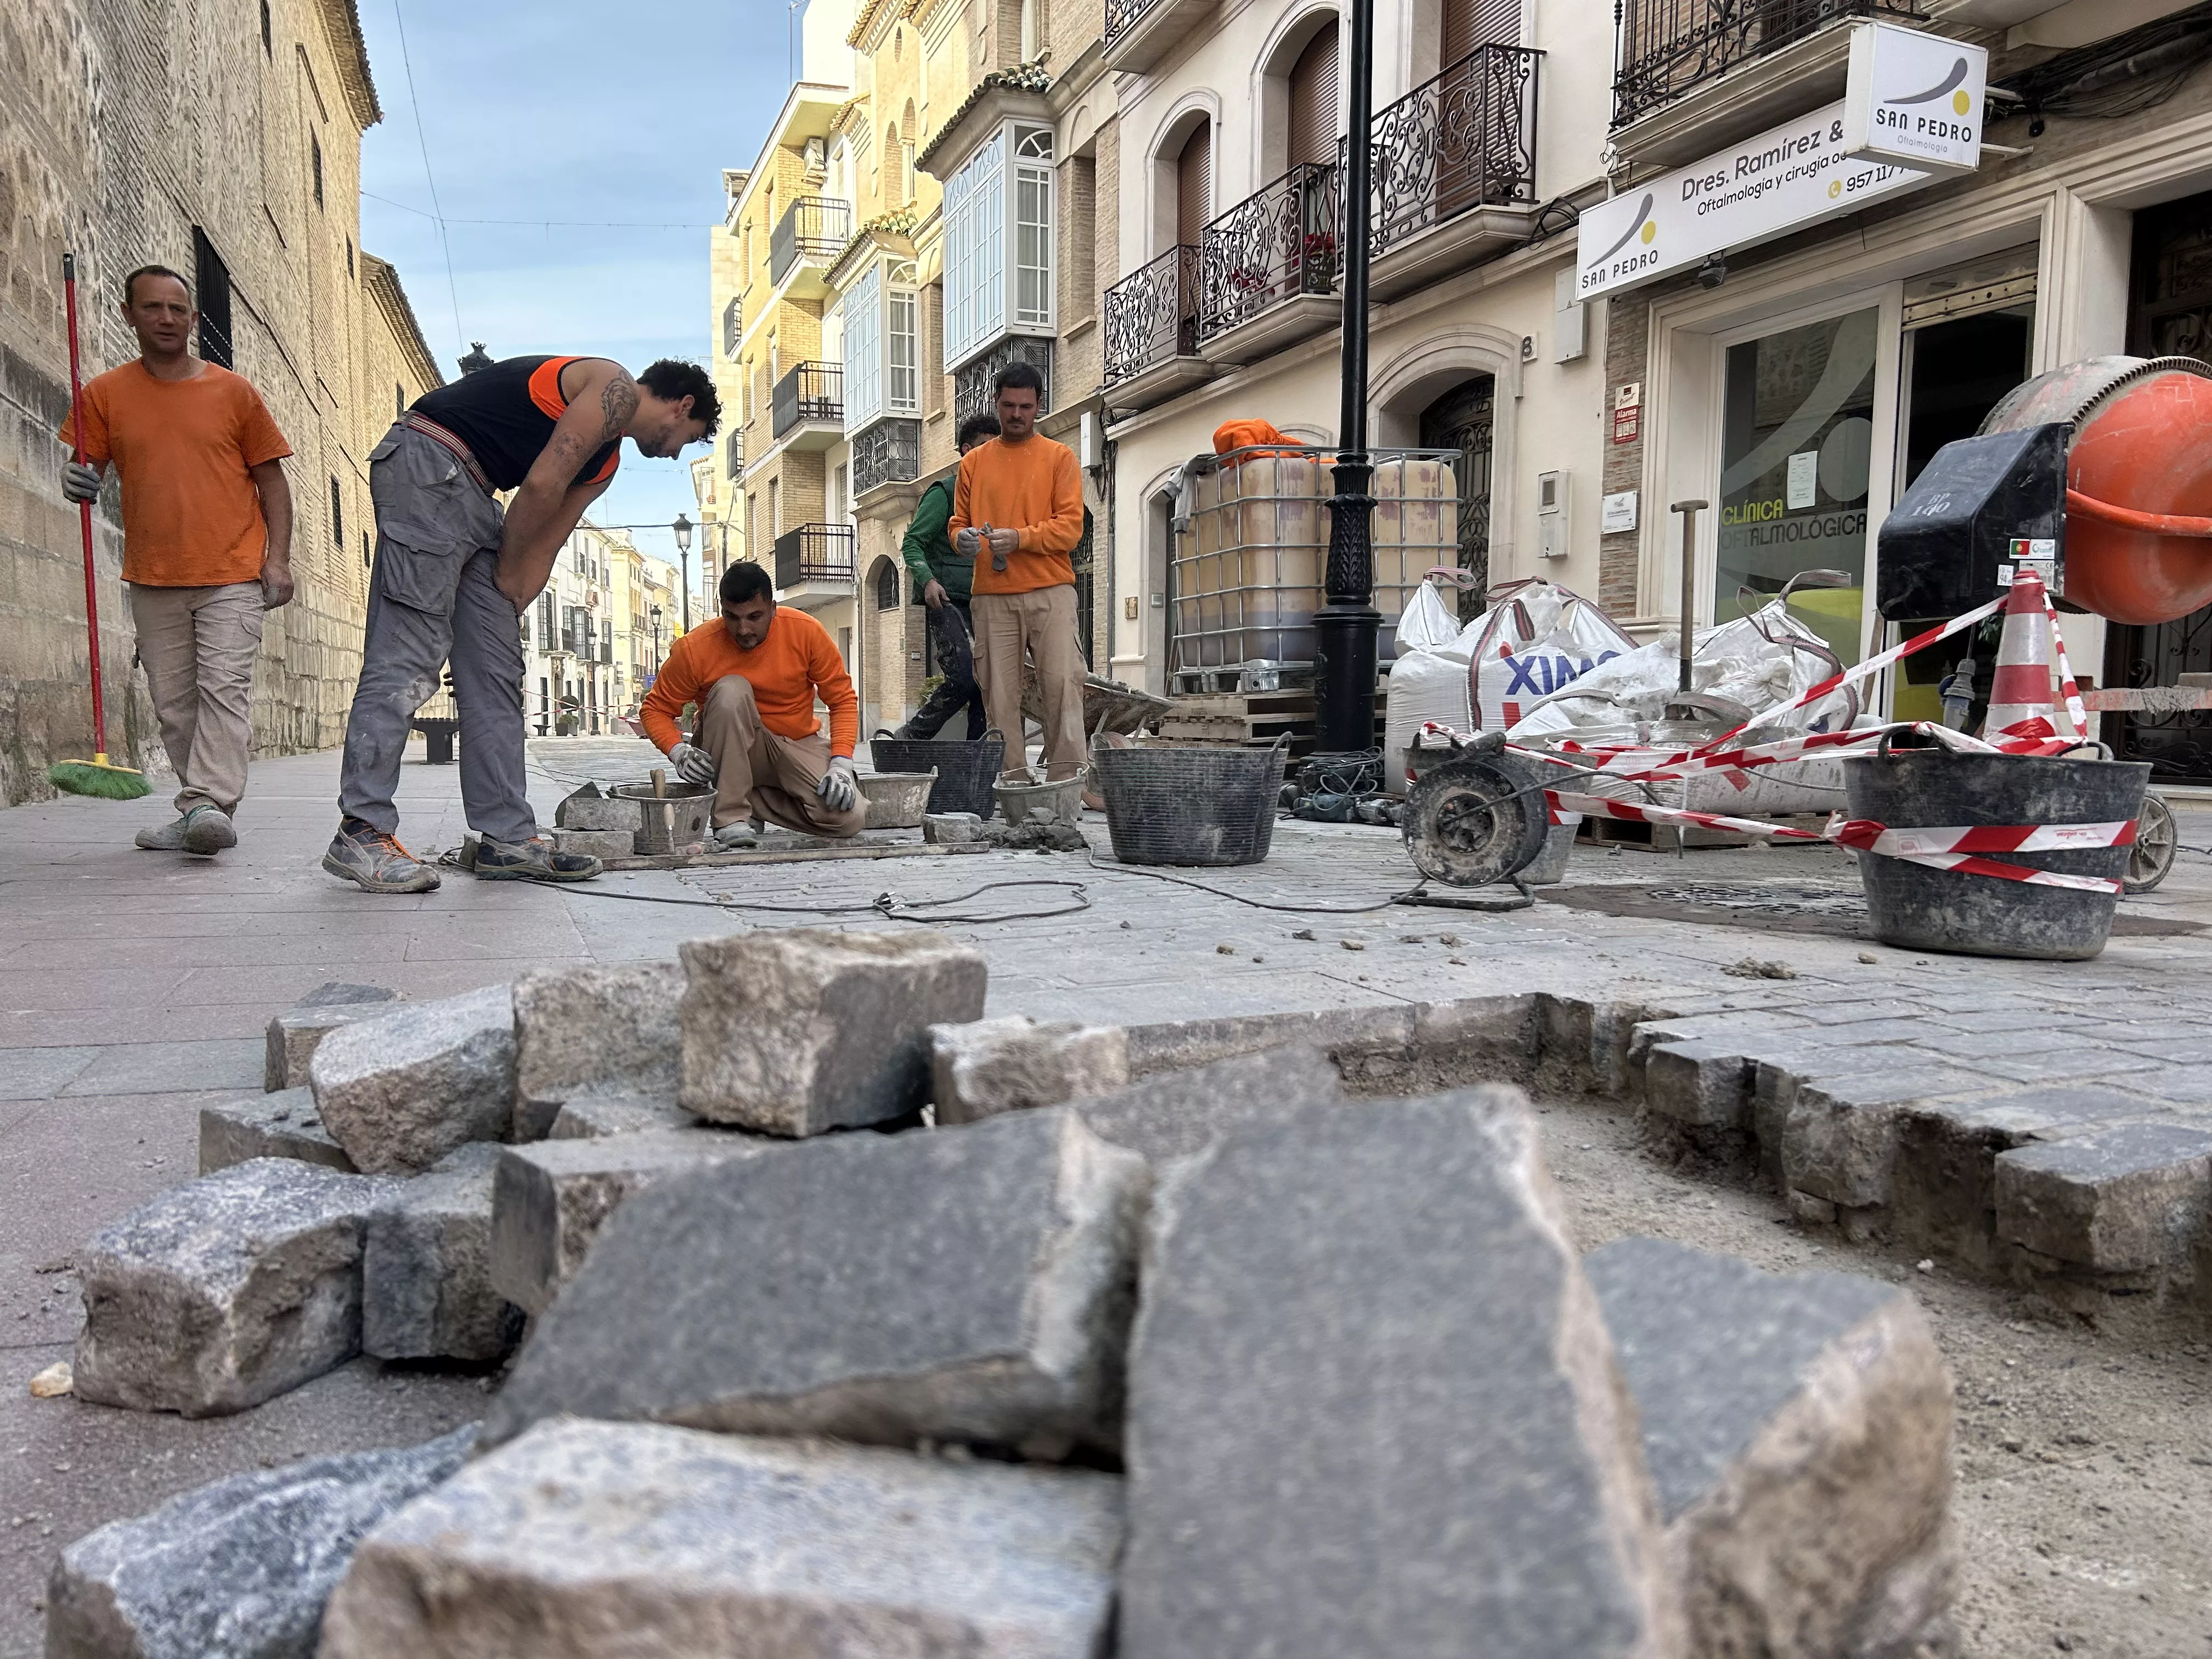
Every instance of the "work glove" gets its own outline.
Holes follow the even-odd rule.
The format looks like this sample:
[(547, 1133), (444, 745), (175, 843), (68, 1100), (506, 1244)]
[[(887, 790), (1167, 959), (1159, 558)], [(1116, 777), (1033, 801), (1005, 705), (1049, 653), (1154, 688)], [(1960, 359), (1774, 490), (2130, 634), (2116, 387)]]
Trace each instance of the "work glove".
[(718, 781), (718, 769), (713, 756), (697, 745), (681, 742), (667, 755), (678, 775), (686, 782), (702, 787), (713, 787)]
[(854, 762), (848, 757), (836, 757), (830, 761), (829, 769), (817, 785), (817, 795), (831, 810), (841, 812), (851, 810), (859, 798)]
[(64, 495), (74, 504), (95, 501), (101, 489), (101, 477), (97, 468), (88, 463), (72, 460), (64, 464), (62, 483)]
[(963, 557), (972, 559), (978, 556), (981, 548), (982, 532), (979, 528), (971, 526), (959, 530), (955, 538), (956, 550)]

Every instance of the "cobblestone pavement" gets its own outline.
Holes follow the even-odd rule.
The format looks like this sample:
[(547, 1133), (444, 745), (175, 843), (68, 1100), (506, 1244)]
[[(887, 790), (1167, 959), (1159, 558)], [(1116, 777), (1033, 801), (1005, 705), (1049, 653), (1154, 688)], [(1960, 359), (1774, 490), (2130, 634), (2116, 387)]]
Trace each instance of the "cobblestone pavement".
[[(665, 957), (681, 939), (747, 926), (898, 927), (870, 907), (885, 891), (967, 916), (1086, 907), (1071, 915), (944, 926), (988, 955), (991, 1012), (1136, 1024), (1311, 1010), (1386, 1011), (1455, 999), (1520, 996), (1620, 1012), (1621, 1079), (1700, 1152), (1764, 1158), (1808, 1220), (1917, 1237), (1971, 1259), (1993, 1160), (2027, 1146), (2153, 1127), (2212, 1126), (2212, 859), (2187, 856), (2165, 890), (2123, 906), (2121, 930), (2096, 961), (2065, 965), (1915, 955), (1860, 938), (1855, 864), (1830, 848), (1654, 854), (1577, 848), (1565, 885), (1510, 915), (1462, 914), (1387, 903), (1413, 880), (1395, 830), (1282, 823), (1266, 864), (1165, 881), (1071, 855), (1017, 854), (760, 865), (617, 875), (574, 890), (475, 882), (457, 872), (435, 895), (375, 899), (323, 875), (316, 863), (335, 823), (335, 754), (257, 763), (236, 849), (213, 861), (136, 851), (131, 835), (167, 815), (162, 796), (131, 805), (68, 799), (0, 812), (0, 1528), (13, 1547), (0, 1553), (0, 1659), (37, 1652), (40, 1581), (52, 1549), (95, 1524), (228, 1470), (314, 1451), (425, 1437), (481, 1410), (479, 1379), (356, 1365), (242, 1418), (198, 1424), (28, 1399), (25, 1379), (70, 1349), (78, 1308), (68, 1255), (95, 1228), (193, 1171), (198, 1104), (258, 1084), (270, 1015), (328, 979), (384, 983), (415, 999), (450, 994), (555, 964)], [(578, 781), (639, 776), (653, 751), (633, 739), (549, 739), (532, 744), (533, 795), (543, 816)], [(456, 846), (463, 828), (454, 770), (411, 763), (404, 770), (402, 836), (421, 849)], [(2212, 811), (2182, 811), (2183, 842), (2212, 847)]]

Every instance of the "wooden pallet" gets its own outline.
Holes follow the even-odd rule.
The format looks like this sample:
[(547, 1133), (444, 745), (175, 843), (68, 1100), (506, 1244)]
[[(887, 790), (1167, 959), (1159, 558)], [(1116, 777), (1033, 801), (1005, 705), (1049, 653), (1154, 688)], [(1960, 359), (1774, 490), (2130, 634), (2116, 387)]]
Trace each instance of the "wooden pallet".
[[(1156, 729), (1160, 737), (1175, 741), (1265, 747), (1287, 732), (1295, 753), (1310, 751), (1317, 725), (1313, 692), (1304, 689), (1237, 694), (1209, 694), (1171, 698), (1172, 707), (1159, 718)], [(1379, 692), (1376, 700), (1378, 742), (1384, 701)]]
[[(1579, 844), (1657, 853), (1672, 853), (1689, 849), (1747, 847), (1760, 843), (1764, 838), (1736, 832), (1721, 831), (1693, 826), (1661, 824), (1585, 814), (1576, 835)], [(1826, 814), (1772, 816), (1765, 820), (1784, 826), (1820, 831), (1828, 821)], [(1772, 839), (1765, 843), (1782, 848), (1820, 844)]]

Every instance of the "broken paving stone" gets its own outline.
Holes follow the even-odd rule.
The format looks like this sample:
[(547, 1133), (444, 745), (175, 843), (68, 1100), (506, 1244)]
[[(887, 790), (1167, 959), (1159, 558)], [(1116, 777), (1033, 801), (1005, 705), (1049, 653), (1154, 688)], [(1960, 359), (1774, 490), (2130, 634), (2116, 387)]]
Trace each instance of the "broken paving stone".
[(29, 1392), (34, 1399), (62, 1398), (72, 1393), (74, 1386), (73, 1368), (68, 1361), (57, 1361), (39, 1371), (30, 1379)]
[(1905, 1654), (1946, 1615), (1954, 1568), (1947, 1534), (1952, 1409), (1950, 1379), (1923, 1315), (1905, 1291), (1870, 1279), (1841, 1273), (1769, 1274), (1740, 1261), (1655, 1239), (1626, 1238), (1595, 1251), (1584, 1261), (1635, 1403), (1648, 1465), (1657, 1489), (1672, 1568), (1683, 1589), (1692, 1652), (1810, 1659), (1837, 1654)]
[(556, 805), (554, 822), (557, 829), (587, 831), (618, 831), (634, 835), (642, 825), (641, 806), (635, 799), (603, 794), (595, 785), (586, 784)]
[(346, 1570), (358, 1540), (387, 1516), (454, 1474), (465, 1462), (476, 1432), (471, 1425), (416, 1447), (325, 1456), (226, 1479), (182, 1494), (143, 1516), (105, 1525), (66, 1548), (52, 1571), (47, 1589), (47, 1655), (52, 1659), (313, 1659), (325, 1604)]
[(1775, 980), (1793, 980), (1798, 977), (1797, 970), (1786, 963), (1778, 961), (1746, 957), (1735, 963), (1722, 967), (1721, 972), (1730, 976)]
[(264, 1089), (271, 1092), (307, 1085), (309, 1079), (309, 1066), (314, 1050), (331, 1031), (394, 1012), (381, 1002), (295, 1007), (273, 1017), (266, 1029)]
[(670, 1427), (568, 1421), (549, 1424), (483, 1458), (378, 1528), (361, 1546), (326, 1616), (320, 1659), (534, 1659), (548, 1652), (548, 1632), (570, 1633), (566, 1650), (672, 1654), (742, 1653), (764, 1659), (897, 1654), (902, 1659), (1093, 1659), (1107, 1648), (1121, 1530), (1121, 1481), (1104, 1474), (937, 1460), (874, 1449), (708, 1434)]
[(291, 1006), (301, 1009), (322, 1006), (388, 1003), (404, 1000), (398, 992), (390, 988), (341, 981), (325, 981), (301, 997)]
[(423, 1176), (396, 1183), (369, 1215), (363, 1261), (362, 1349), (379, 1359), (498, 1359), (511, 1349), (520, 1334), (521, 1314), (495, 1289), (490, 1273), (494, 1170), (503, 1149), (489, 1143), (473, 1143), (453, 1152)]
[(544, 1139), (562, 1103), (576, 1094), (606, 1086), (644, 1091), (674, 1087), (681, 1043), (677, 1015), (685, 981), (684, 969), (674, 960), (612, 966), (590, 965), (525, 975), (514, 983), (513, 998), (516, 1065), (515, 1141)]
[(528, 1146), (501, 1149), (493, 1182), (490, 1280), (499, 1294), (532, 1315), (543, 1313), (580, 1267), (592, 1243), (617, 1207), (627, 1199), (668, 1175), (781, 1148), (784, 1143), (728, 1129), (697, 1127), (601, 1136), (553, 1139)]
[(589, 829), (562, 827), (550, 832), (555, 847), (557, 851), (604, 859), (632, 857), (636, 854), (636, 831), (632, 829)]
[(1340, 1075), (1325, 1052), (1312, 1043), (1293, 1043), (1186, 1070), (1157, 1073), (1121, 1090), (1076, 1102), (1073, 1109), (1089, 1128), (1105, 1140), (1139, 1153), (1156, 1168), (1170, 1159), (1196, 1152), (1227, 1127), (1285, 1115), (1304, 1106), (1342, 1102), (1346, 1098)]
[(204, 1417), (235, 1413), (298, 1386), (352, 1358), (360, 1348), (362, 1245), (369, 1212), (391, 1184), (293, 1159), (257, 1159), (172, 1188), (94, 1236), (77, 1258), (87, 1318), (74, 1357), (76, 1393), (96, 1403)]
[(515, 1042), (512, 988), (501, 984), (448, 999), (402, 1006), (391, 1013), (334, 1030), (319, 1047), (309, 1068), (315, 1101), (325, 1127), (362, 1170), (377, 1174), (420, 1174), (464, 1143), (503, 1139), (512, 1124), (515, 1091)]
[(973, 1122), (1005, 1112), (1054, 1104), (1121, 1087), (1130, 1080), (1127, 1034), (1119, 1026), (1091, 1026), (1074, 1022), (1039, 1022), (1023, 1015), (962, 1024), (932, 1026), (928, 1033), (933, 1099), (941, 1127)]
[(988, 1443), (1054, 1458), (1078, 1443), (1109, 1449), (1119, 1443), (1121, 1363), (1134, 1288), (1136, 1230), (1149, 1180), (1141, 1159), (1096, 1138), (1065, 1107), (1018, 1113), (958, 1129), (894, 1136), (842, 1136), (666, 1178), (624, 1203), (538, 1327), (494, 1408), (486, 1435), (496, 1443), (550, 1415), (658, 1420), (739, 1432), (813, 1434), (902, 1446), (926, 1439)]
[(897, 1119), (919, 1111), (928, 1094), (927, 1028), (934, 1024), (968, 1024), (982, 1018), (988, 973), (981, 951), (927, 930), (894, 935), (794, 929), (745, 933), (681, 945), (688, 981), (681, 1001), (682, 1055), (678, 1102), (699, 1117), (792, 1139)]
[(985, 839), (983, 821), (979, 815), (969, 813), (924, 814), (923, 825), (925, 842), (928, 844), (963, 844), (978, 842)]
[(677, 1104), (672, 1079), (663, 1091), (597, 1088), (564, 1101), (546, 1133), (549, 1139), (584, 1139), (660, 1129), (696, 1128), (698, 1121)]
[(349, 1173), (356, 1172), (351, 1159), (323, 1127), (311, 1090), (304, 1086), (217, 1102), (200, 1109), (198, 1132), (198, 1172), (204, 1176), (258, 1158), (283, 1158), (318, 1164)]
[(1319, 1105), (1234, 1129), (1166, 1178), (1154, 1204), (1129, 1372), (1130, 1541), (1122, 1564), (1119, 1652), (1134, 1659), (1224, 1655), (1463, 1656), (1474, 1631), (1486, 1659), (1676, 1654), (1678, 1626), (1634, 1421), (1593, 1294), (1581, 1275), (1524, 1096), (1496, 1086), (1349, 1109)]
[(2174, 1123), (2121, 1123), (2072, 1137), (2014, 1148), (1996, 1158), (1996, 1224), (1998, 1237), (2046, 1256), (2104, 1272), (2142, 1272), (2182, 1264), (2198, 1239), (2212, 1192), (2212, 1132)]

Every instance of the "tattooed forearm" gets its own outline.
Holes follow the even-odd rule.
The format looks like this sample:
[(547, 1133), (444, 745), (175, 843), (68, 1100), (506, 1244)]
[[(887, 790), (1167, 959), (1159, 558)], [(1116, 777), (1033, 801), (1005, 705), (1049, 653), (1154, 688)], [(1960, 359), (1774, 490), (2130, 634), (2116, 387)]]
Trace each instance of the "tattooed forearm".
[(599, 441), (602, 444), (620, 438), (638, 406), (639, 396), (635, 382), (626, 374), (618, 369), (604, 387), (601, 397), (602, 426)]

